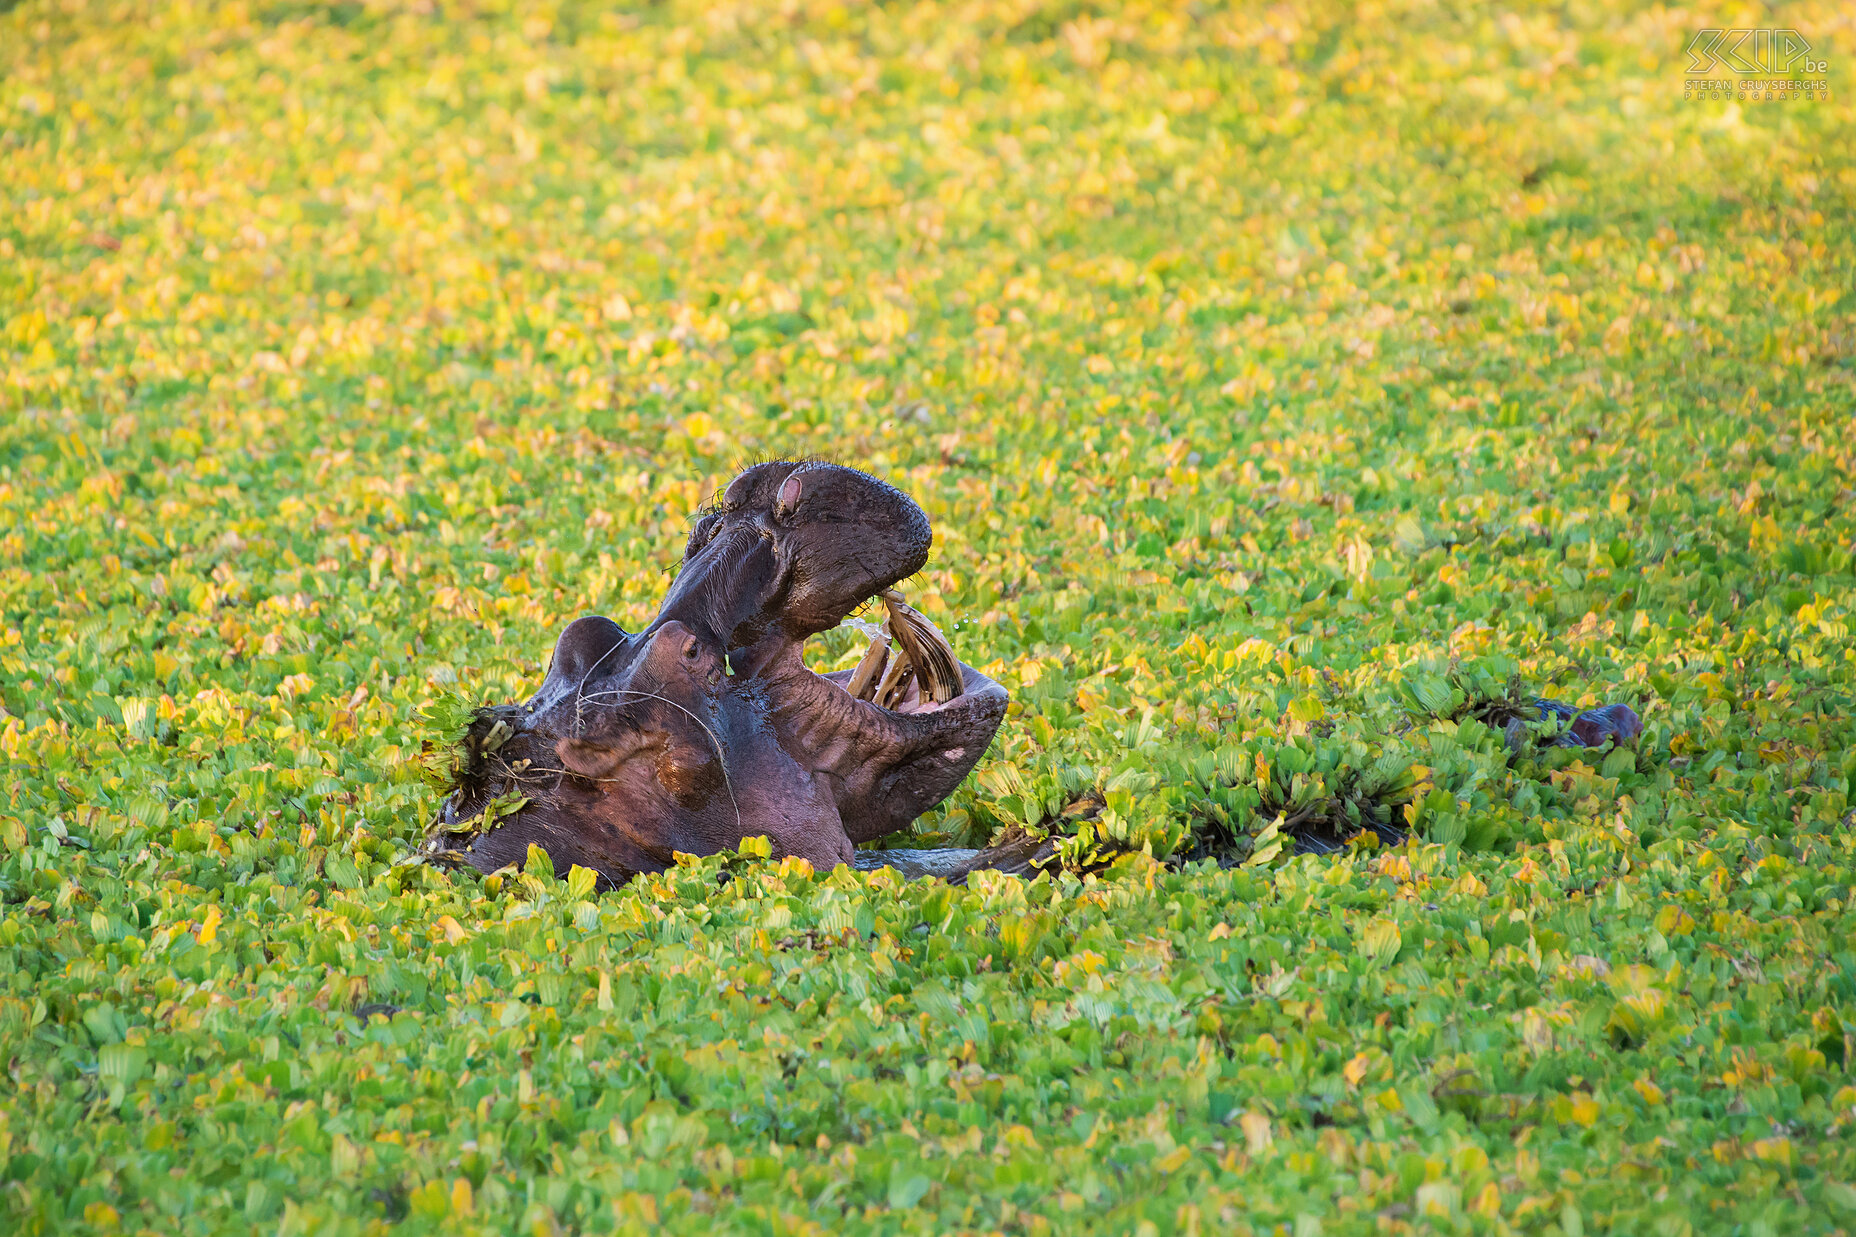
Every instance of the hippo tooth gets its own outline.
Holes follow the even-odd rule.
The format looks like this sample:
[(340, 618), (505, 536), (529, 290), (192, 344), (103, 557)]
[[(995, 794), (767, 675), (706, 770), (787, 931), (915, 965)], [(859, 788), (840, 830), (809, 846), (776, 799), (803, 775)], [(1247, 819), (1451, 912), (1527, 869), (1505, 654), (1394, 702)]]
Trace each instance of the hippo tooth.
[(905, 692), (913, 668), (905, 650), (890, 661), (882, 679), (873, 696), (874, 702), (884, 709), (892, 709), (900, 702)]
[(869, 699), (873, 688), (880, 680), (889, 660), (889, 643), (887, 637), (875, 635), (844, 689), (855, 699)]

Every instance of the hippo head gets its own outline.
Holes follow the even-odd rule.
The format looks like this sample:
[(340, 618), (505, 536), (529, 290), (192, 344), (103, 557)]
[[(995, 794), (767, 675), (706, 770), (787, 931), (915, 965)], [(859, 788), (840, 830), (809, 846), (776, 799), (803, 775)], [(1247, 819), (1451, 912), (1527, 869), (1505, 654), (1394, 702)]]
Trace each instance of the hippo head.
[[(853, 845), (900, 829), (947, 796), (985, 752), (1005, 712), (1004, 689), (957, 659), (934, 625), (904, 603), (892, 587), (925, 564), (931, 537), (927, 518), (909, 497), (862, 472), (828, 463), (758, 464), (738, 476), (693, 528), (679, 574), (651, 625), (634, 634), (601, 617), (579, 618), (559, 636), (546, 680), (527, 704), (480, 711), (466, 739), (464, 771), (438, 814), (434, 846), (487, 872), (522, 859), (531, 843), (546, 849), (558, 871), (579, 863), (611, 881), (670, 866), (677, 852), (705, 854), (735, 847), (744, 836), (765, 835), (776, 850), (826, 867), (851, 860)], [(887, 627), (854, 670), (820, 675), (805, 666), (803, 644), (875, 598), (888, 610)]]
[(754, 465), (733, 480), (714, 507), (699, 517), (691, 531), (680, 574), (663, 601), (658, 622), (674, 616), (725, 638), (731, 649), (752, 650), (772, 635), (780, 647), (835, 626), (855, 608), (925, 565), (932, 537), (927, 517), (907, 495), (857, 470), (832, 464), (779, 462)]

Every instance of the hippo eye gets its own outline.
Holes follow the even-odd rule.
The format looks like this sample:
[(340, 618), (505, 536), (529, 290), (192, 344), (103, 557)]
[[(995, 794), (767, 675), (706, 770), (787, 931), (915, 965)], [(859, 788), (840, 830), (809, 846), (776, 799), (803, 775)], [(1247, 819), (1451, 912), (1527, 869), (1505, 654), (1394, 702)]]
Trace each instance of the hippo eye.
[(751, 499), (754, 488), (754, 474), (757, 470), (750, 469), (735, 478), (725, 490), (722, 499), (722, 510), (727, 511), (734, 511), (747, 504)]
[(682, 654), (685, 660), (693, 662), (699, 658), (701, 650), (699, 641), (692, 636), (684, 644)]

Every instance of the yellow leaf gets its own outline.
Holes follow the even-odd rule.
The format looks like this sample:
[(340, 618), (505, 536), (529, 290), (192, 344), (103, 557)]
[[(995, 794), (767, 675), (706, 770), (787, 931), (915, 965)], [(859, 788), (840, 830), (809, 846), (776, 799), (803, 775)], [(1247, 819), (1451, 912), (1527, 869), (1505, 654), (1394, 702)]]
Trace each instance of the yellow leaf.
[(1522, 1016), (1522, 1035), (1524, 1043), (1537, 1054), (1552, 1050), (1554, 1039), (1550, 1025), (1544, 1014), (1536, 1007), (1529, 1007)]
[(1466, 873), (1454, 882), (1450, 888), (1451, 894), (1458, 894), (1470, 897), (1484, 897), (1487, 893), (1487, 887), (1474, 873)]
[(215, 940), (218, 926), (223, 918), (217, 904), (209, 907), (203, 919), (196, 939), (202, 944), (210, 944)]
[(1171, 1152), (1155, 1161), (1152, 1166), (1161, 1174), (1169, 1174), (1184, 1166), (1191, 1159), (1191, 1147), (1182, 1145), (1177, 1147)]
[(1750, 1148), (1755, 1158), (1790, 1166), (1793, 1156), (1793, 1144), (1789, 1138), (1769, 1138), (1754, 1141)]
[(1312, 694), (1307, 694), (1291, 702), (1288, 711), (1291, 718), (1299, 722), (1311, 722), (1319, 720), (1325, 716), (1326, 710), (1321, 700)]
[(1666, 937), (1692, 934), (1697, 925), (1694, 918), (1684, 908), (1673, 905), (1666, 905), (1658, 912), (1655, 922), (1656, 929)]
[(1612, 990), (1621, 997), (1626, 996), (1640, 995), (1653, 990), (1654, 985), (1661, 973), (1652, 967), (1641, 964), (1632, 964), (1615, 968), (1608, 977), (1608, 983)]
[(1269, 842), (1258, 849), (1244, 862), (1243, 867), (1264, 867), (1281, 854), (1283, 850), (1283, 843), (1280, 838)]
[(1245, 1136), (1249, 1150), (1252, 1155), (1260, 1155), (1269, 1149), (1273, 1143), (1273, 1135), (1269, 1118), (1261, 1113), (1253, 1112), (1245, 1112), (1238, 1120)]
[(1023, 1124), (1012, 1124), (1004, 1129), (998, 1137), (1003, 1144), (1023, 1147), (1036, 1151), (1041, 1149), (1031, 1129)]
[(1661, 1105), (1664, 1101), (1664, 1093), (1660, 1087), (1652, 1081), (1640, 1078), (1634, 1081), (1633, 1086), (1647, 1103), (1653, 1106)]
[(437, 922), (437, 926), (441, 928), (448, 942), (454, 945), (459, 943), (467, 938), (468, 933), (455, 918), (449, 915), (444, 915)]

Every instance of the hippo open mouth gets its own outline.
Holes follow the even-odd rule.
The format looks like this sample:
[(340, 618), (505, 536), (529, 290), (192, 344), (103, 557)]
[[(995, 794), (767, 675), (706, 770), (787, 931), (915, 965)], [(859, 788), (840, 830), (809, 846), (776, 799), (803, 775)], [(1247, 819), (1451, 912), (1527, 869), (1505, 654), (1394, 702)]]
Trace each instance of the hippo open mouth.
[[(959, 660), (933, 623), (905, 604), (893, 586), (924, 566), (932, 537), (927, 517), (907, 495), (857, 470), (831, 464), (780, 462), (758, 464), (739, 475), (692, 530), (679, 573), (650, 626), (631, 634), (601, 616), (578, 619), (560, 635), (546, 679), (528, 703), (480, 710), (466, 735), (456, 786), (440, 808), (432, 847), (486, 872), (523, 859), (531, 843), (545, 849), (559, 871), (579, 863), (613, 883), (672, 865), (677, 852), (706, 854), (737, 847), (743, 837), (765, 835), (779, 855), (802, 856), (821, 868), (852, 860), (854, 844), (894, 833), (946, 798), (984, 754), (1004, 715), (1008, 696), (998, 684)], [(820, 675), (804, 664), (803, 643), (875, 601), (888, 615), (856, 668)]]

